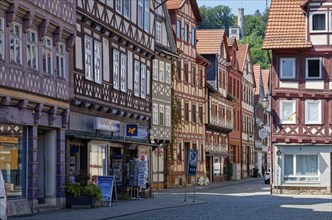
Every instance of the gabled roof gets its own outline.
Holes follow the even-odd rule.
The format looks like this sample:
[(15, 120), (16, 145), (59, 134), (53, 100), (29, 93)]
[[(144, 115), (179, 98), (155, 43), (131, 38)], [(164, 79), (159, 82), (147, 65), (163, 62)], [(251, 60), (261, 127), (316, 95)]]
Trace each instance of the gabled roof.
[(261, 75), (261, 68), (259, 64), (255, 64), (253, 67), (254, 74), (255, 78), (256, 86), (257, 84), (255, 91), (255, 95), (259, 95)]
[(198, 5), (196, 0), (167, 0), (166, 2), (168, 10), (177, 10), (182, 8), (184, 4), (188, 1), (190, 4), (192, 8), (194, 15), (196, 19), (196, 22), (201, 23), (203, 21), (200, 13)]
[(221, 46), (224, 41), (224, 47), (226, 51), (227, 56), (226, 58), (228, 62), (230, 59), (228, 49), (229, 51), (228, 44), (226, 34), (224, 30), (222, 29), (205, 29), (203, 30), (197, 30), (196, 35), (196, 37), (198, 41), (196, 47), (199, 54), (219, 54), (222, 56), (224, 54), (220, 54), (221, 47)]
[(238, 61), (239, 69), (242, 73), (243, 71), (245, 66), (247, 55), (249, 51), (249, 44), (244, 44), (242, 45), (238, 45), (238, 49), (237, 56), (236, 56)]
[(265, 96), (267, 96), (270, 90), (269, 89), (269, 82), (270, 70), (268, 69), (263, 69), (261, 70), (262, 74), (262, 77), (264, 90)]
[(308, 48), (312, 47), (311, 42), (306, 40), (306, 17), (301, 7), (303, 5), (307, 4), (307, 1), (301, 0), (271, 0), (271, 4), (267, 23), (265, 36), (262, 48), (265, 49), (292, 48)]

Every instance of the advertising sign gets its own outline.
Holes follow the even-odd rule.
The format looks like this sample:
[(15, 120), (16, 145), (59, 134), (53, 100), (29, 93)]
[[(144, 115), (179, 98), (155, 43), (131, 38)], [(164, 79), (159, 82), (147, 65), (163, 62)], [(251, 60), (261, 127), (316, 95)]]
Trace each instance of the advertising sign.
[(138, 126), (135, 124), (127, 124), (126, 135), (127, 136), (137, 136), (138, 132)]
[(96, 123), (96, 128), (97, 130), (101, 130), (115, 132), (119, 132), (120, 128), (120, 122), (118, 121), (108, 119), (104, 118), (97, 117), (96, 120), (95, 125)]
[(188, 154), (187, 169), (187, 175), (190, 176), (195, 176), (197, 172), (198, 153), (198, 151), (194, 149), (190, 149), (192, 150), (189, 150)]
[(113, 190), (113, 186), (115, 177), (113, 176), (98, 176), (97, 180), (97, 184), (99, 187), (101, 191), (102, 195), (102, 199), (101, 201), (109, 202), (109, 206), (111, 206), (112, 196)]

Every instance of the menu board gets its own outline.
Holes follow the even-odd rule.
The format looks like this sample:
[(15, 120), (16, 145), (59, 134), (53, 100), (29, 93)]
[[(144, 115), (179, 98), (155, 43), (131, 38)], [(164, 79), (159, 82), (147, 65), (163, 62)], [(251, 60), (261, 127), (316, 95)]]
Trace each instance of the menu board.
[(97, 179), (97, 184), (99, 187), (102, 193), (102, 201), (104, 201), (109, 202), (109, 206), (111, 205), (113, 190), (113, 183), (115, 178), (113, 177), (115, 176), (98, 176)]

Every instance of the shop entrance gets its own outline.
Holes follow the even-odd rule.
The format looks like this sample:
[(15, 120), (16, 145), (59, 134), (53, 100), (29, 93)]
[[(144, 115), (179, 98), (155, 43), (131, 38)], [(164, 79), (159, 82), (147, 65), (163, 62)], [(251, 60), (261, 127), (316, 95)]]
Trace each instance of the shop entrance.
[(38, 174), (38, 189), (37, 196), (39, 204), (45, 204), (53, 206), (56, 206), (56, 144), (57, 146), (56, 139), (56, 130), (52, 130), (40, 129), (38, 132), (38, 170), (37, 168)]

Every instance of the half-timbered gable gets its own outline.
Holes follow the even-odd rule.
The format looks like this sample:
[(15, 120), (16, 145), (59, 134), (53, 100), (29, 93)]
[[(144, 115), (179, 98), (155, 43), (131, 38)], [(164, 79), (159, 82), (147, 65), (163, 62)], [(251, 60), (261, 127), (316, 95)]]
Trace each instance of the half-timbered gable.
[(64, 205), (65, 163), (65, 129), (68, 125), (69, 113), (69, 82), (70, 52), (74, 43), (76, 18), (75, 9), (75, 2), (56, 0), (52, 1), (34, 0), (21, 1), (17, 0), (3, 0), (0, 5), (0, 116), (0, 158), (6, 158), (1, 169), (4, 175), (8, 197), (9, 215), (30, 214), (39, 210), (41, 206), (48, 206), (59, 207)]
[[(184, 184), (186, 159), (187, 152), (191, 149), (196, 149), (200, 152), (203, 152), (205, 132), (205, 128), (203, 120), (205, 113), (204, 103), (205, 91), (205, 64), (197, 63), (196, 38), (196, 24), (202, 21), (196, 0), (170, 0), (166, 2), (169, 11), (171, 23), (175, 37), (176, 45), (177, 49), (180, 53), (180, 58), (177, 64), (177, 73), (173, 81), (173, 90), (174, 88), (176, 98), (179, 99), (179, 105), (182, 109), (181, 114), (183, 117), (183, 125), (181, 131), (177, 133), (177, 156), (178, 162), (174, 169), (173, 175), (170, 179), (174, 184), (179, 185)], [(198, 167), (198, 171), (199, 175), (203, 175), (204, 169), (204, 158), (203, 153), (200, 153), (200, 161)], [(197, 119), (199, 118), (203, 119), (200, 121)]]
[[(295, 186), (310, 186), (315, 190), (322, 192), (331, 191), (331, 142), (331, 102), (331, 62), (332, 49), (331, 42), (331, 9), (328, 1), (305, 1), (299, 0), (286, 2), (274, 0), (271, 4), (271, 8), (268, 20), (266, 34), (262, 48), (272, 50), (271, 91), (271, 116), (272, 122), (271, 139), (273, 147), (273, 173), (274, 183), (278, 182), (283, 190), (288, 190)], [(286, 18), (284, 23), (279, 23), (279, 18)], [(328, 169), (322, 169), (321, 164), (327, 164)], [(278, 164), (278, 158), (285, 162)]]
[(206, 79), (207, 83), (206, 95), (207, 99), (206, 110), (207, 114), (206, 131), (206, 144), (205, 148), (206, 154), (206, 164), (207, 175), (211, 182), (221, 181), (224, 174), (223, 169), (225, 159), (228, 154), (229, 132), (231, 132), (233, 128), (233, 109), (231, 102), (230, 96), (227, 96), (228, 88), (228, 69), (230, 62), (230, 57), (228, 49), (228, 44), (225, 31), (220, 29), (221, 30), (197, 30), (197, 51), (211, 63), (211, 66), (207, 67)]

